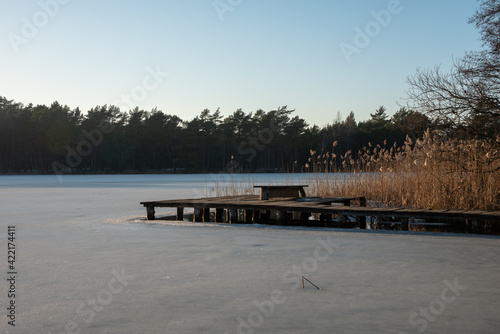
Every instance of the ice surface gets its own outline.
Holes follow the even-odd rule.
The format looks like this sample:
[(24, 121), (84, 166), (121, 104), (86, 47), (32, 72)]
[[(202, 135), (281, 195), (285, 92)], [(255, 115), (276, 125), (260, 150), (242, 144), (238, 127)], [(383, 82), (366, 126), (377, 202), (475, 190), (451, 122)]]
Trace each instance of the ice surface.
[[(500, 326), (498, 311), (500, 304), (500, 238), (443, 234), (276, 227), (260, 225), (224, 225), (181, 222), (147, 222), (140, 201), (204, 196), (214, 177), (199, 175), (131, 175), (121, 176), (105, 175), (101, 176), (64, 176), (61, 183), (55, 176), (0, 176), (0, 274), (4, 278), (0, 284), (0, 333), (399, 333), (498, 333)], [(16, 225), (17, 284), (15, 328), (7, 324), (7, 225)], [(259, 182), (280, 181), (273, 175), (252, 176)], [(307, 283), (302, 289), (302, 275), (318, 286), (320, 290)]]

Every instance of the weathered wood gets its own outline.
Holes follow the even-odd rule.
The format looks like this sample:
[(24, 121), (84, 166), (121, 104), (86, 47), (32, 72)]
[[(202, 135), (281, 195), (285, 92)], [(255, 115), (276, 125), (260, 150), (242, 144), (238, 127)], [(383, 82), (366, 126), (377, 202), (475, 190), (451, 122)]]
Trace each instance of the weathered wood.
[(210, 208), (203, 208), (203, 222), (210, 222)]
[(269, 200), (270, 196), (270, 194), (268, 189), (261, 188), (260, 193), (260, 200)]
[(367, 229), (367, 221), (366, 216), (360, 216), (358, 217), (359, 223), (359, 228), (362, 229)]
[(277, 222), (279, 225), (283, 225), (286, 224), (287, 220), (287, 211), (277, 211)]
[(265, 224), (269, 223), (271, 212), (270, 210), (264, 210), (266, 211), (261, 211), (260, 216), (260, 222), (264, 224)]
[[(365, 216), (359, 216), (359, 219), (360, 229), (366, 229), (370, 226), (367, 226), (367, 217)], [(358, 199), (361, 207), (366, 207), (367, 203), (366, 198), (364, 197), (359, 197)]]
[(473, 233), (480, 233), (480, 229), (479, 227), (480, 225), (477, 219), (473, 219), (472, 221), (472, 225)]
[(341, 214), (341, 216), (340, 214), (338, 218), (339, 226), (339, 227), (344, 228), (346, 227), (347, 221), (347, 216), (343, 214)]
[(260, 221), (260, 210), (253, 210), (253, 216), (252, 223), (255, 224), (259, 223)]
[(252, 224), (253, 222), (253, 210), (249, 209), (245, 209), (244, 212), (244, 218), (245, 224)]
[[(194, 221), (203, 221), (203, 213), (200, 217), (200, 209), (205, 208), (214, 208), (219, 214), (219, 218), (224, 209), (234, 212), (238, 210), (250, 210), (254, 212), (252, 222), (269, 223), (269, 211), (282, 212), (298, 212), (303, 223), (307, 223), (311, 213), (322, 215), (323, 221), (333, 214), (356, 217), (359, 222), (361, 228), (366, 227), (366, 217), (392, 217), (400, 219), (416, 218), (423, 219), (441, 219), (468, 220), (467, 227), (468, 232), (478, 232), (486, 221), (493, 223), (500, 223), (500, 211), (476, 211), (454, 210), (438, 210), (395, 208), (376, 208), (366, 207), (366, 201), (365, 197), (313, 198), (282, 197), (261, 201), (257, 195), (233, 196), (218, 197), (147, 202), (140, 202), (146, 208), (148, 220), (155, 220), (154, 211), (156, 207), (177, 207), (177, 219), (182, 219), (183, 208), (188, 207), (195, 208)], [(237, 214), (234, 215), (226, 220), (234, 223), (238, 222)], [(359, 201), (361, 206), (353, 206), (351, 201)], [(337, 204), (346, 204), (350, 202), (351, 206), (339, 205)], [(278, 221), (283, 219), (278, 213)], [(256, 211), (262, 213), (256, 215)], [(215, 218), (218, 221), (224, 220)]]
[(193, 221), (196, 222), (202, 222), (203, 218), (202, 216), (203, 212), (203, 208), (201, 207), (195, 207), (194, 210)]
[(402, 219), (402, 230), (405, 231), (409, 231), (409, 218), (405, 217), (403, 218)]
[(260, 188), (260, 200), (268, 200), (272, 198), (289, 197), (298, 197), (300, 196), (305, 197), (305, 192), (304, 187), (307, 187), (307, 185), (283, 185), (281, 186), (254, 186), (254, 188)]
[(231, 209), (229, 210), (228, 211), (228, 215), (229, 217), (228, 222), (231, 224), (237, 224), (239, 223), (238, 218), (238, 213), (237, 209)]
[(147, 215), (147, 219), (150, 220), (155, 220), (155, 207), (151, 205), (147, 206), (146, 205)]
[(307, 222), (309, 221), (309, 217), (311, 217), (311, 212), (310, 212), (304, 211), (306, 212), (300, 212), (300, 221), (303, 222)]
[(220, 223), (224, 222), (223, 221), (223, 219), (224, 209), (220, 208), (217, 208), (215, 212), (215, 222)]
[(467, 222), (467, 233), (479, 233), (479, 223), (477, 219), (469, 219)]
[(177, 211), (176, 218), (177, 220), (182, 221), (184, 218), (184, 207), (177, 207)]

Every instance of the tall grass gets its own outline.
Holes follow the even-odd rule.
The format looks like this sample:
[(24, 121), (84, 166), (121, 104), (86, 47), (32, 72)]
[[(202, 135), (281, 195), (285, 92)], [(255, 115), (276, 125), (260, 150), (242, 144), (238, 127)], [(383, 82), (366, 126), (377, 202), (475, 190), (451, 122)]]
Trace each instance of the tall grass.
[(257, 192), (254, 188), (256, 182), (249, 177), (245, 177), (240, 174), (214, 174), (211, 179), (206, 181), (207, 185), (207, 192), (208, 196), (222, 197), (227, 196), (236, 196), (250, 194), (256, 194)]
[(305, 172), (312, 172), (308, 189), (309, 195), (322, 196), (365, 196), (370, 200), (389, 206), (400, 206), (412, 208), (490, 210), (500, 210), (500, 154), (498, 145), (480, 140), (441, 139), (436, 133), (426, 132), (423, 138), (413, 142), (408, 136), (403, 146), (373, 146), (369, 144), (355, 156), (349, 151), (339, 157), (335, 152), (336, 143), (334, 143), (331, 152), (319, 155), (312, 150), (308, 163), (304, 167)]

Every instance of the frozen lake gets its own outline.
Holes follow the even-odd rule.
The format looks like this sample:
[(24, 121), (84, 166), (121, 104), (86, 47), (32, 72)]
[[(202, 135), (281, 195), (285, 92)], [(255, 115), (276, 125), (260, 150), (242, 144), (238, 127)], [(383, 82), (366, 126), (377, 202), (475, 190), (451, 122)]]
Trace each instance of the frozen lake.
[[(0, 333), (336, 333), (498, 333), (500, 326), (500, 238), (483, 236), (280, 227), (257, 225), (223, 225), (180, 222), (146, 222), (142, 201), (206, 196), (212, 186), (233, 180), (223, 175), (97, 175), (84, 176), (0, 176), (0, 268), (2, 280), (0, 284)], [(245, 175), (242, 184), (290, 181), (287, 176), (272, 174)], [(15, 226), (15, 262), (8, 263), (8, 226)], [(308, 277), (320, 290), (306, 282), (302, 288), (302, 276)]]

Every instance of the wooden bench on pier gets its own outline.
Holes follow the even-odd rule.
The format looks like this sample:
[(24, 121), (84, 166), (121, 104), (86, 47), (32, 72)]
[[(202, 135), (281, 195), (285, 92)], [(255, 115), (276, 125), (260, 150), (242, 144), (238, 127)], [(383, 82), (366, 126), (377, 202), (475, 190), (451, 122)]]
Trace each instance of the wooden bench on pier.
[(307, 197), (304, 189), (308, 185), (266, 185), (264, 186), (254, 186), (254, 188), (260, 188), (260, 200), (268, 200), (272, 198), (285, 197)]

